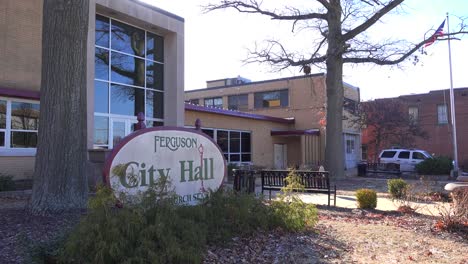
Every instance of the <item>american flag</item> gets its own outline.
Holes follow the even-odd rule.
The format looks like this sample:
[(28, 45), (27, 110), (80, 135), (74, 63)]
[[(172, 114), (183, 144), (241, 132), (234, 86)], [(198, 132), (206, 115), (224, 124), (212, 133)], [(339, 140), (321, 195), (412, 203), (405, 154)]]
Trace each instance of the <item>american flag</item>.
[(444, 35), (444, 33), (443, 29), (445, 24), (445, 19), (442, 23), (431, 37), (428, 42), (423, 46), (426, 47), (427, 47), (431, 45), (436, 41), (438, 37), (440, 37)]

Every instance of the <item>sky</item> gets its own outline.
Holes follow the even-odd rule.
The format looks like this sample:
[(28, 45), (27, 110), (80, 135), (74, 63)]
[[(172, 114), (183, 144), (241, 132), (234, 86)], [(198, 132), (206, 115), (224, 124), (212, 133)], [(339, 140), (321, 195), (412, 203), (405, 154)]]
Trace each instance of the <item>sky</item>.
[[(219, 0), (141, 0), (185, 18), (185, 90), (206, 88), (206, 81), (240, 76), (254, 81), (258, 81), (302, 75), (299, 67), (292, 67), (279, 71), (274, 70), (268, 65), (254, 63), (246, 65), (243, 61), (248, 57), (248, 49), (254, 49), (255, 45), (261, 45), (266, 39), (276, 39), (300, 54), (307, 50), (307, 44), (315, 38), (313, 32), (304, 30), (299, 33), (291, 33), (291, 23), (273, 21), (262, 16), (251, 14), (241, 14), (233, 10), (225, 10), (203, 13), (201, 6), (211, 3), (219, 2)], [(360, 88), (362, 100), (392, 97), (409, 94), (424, 93), (434, 90), (450, 88), (449, 50), (447, 41), (438, 41), (426, 48), (427, 55), (418, 54), (419, 62), (414, 65), (410, 60), (397, 66), (355, 65), (344, 65), (344, 81), (352, 85)], [(434, 30), (442, 23), (448, 11), (451, 32), (461, 23), (458, 17), (468, 17), (468, 0), (407, 0), (397, 11), (387, 15), (368, 33), (369, 38), (377, 40), (392, 39), (402, 39), (415, 43), (423, 40), (426, 33)], [(453, 88), (468, 87), (468, 36), (451, 42)], [(311, 8), (310, 3), (315, 2), (308, 0), (264, 0), (263, 2), (277, 8), (282, 8), (286, 4), (303, 9)], [(312, 73), (325, 72), (324, 69), (313, 68)], [(448, 31), (446, 22), (444, 32)]]

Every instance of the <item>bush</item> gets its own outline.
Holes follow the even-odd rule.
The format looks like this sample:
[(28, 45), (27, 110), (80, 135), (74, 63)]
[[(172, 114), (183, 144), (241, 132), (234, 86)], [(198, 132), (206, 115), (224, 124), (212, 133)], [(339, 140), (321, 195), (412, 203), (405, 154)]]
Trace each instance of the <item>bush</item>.
[(432, 175), (443, 175), (450, 174), (450, 172), (453, 168), (453, 164), (451, 159), (447, 157), (434, 157), (436, 158), (432, 158), (426, 159), (420, 163), (415, 166), (417, 173), (421, 174)]
[(316, 206), (312, 204), (307, 204), (303, 202), (303, 201), (296, 197), (292, 197), (291, 201), (287, 202), (281, 200), (272, 202), (271, 206), (273, 210), (274, 214), (274, 218), (278, 223), (279, 226), (287, 230), (298, 231), (304, 230), (308, 227), (313, 227), (318, 221), (318, 212)]
[[(141, 196), (138, 204), (131, 205), (117, 201), (112, 192), (109, 188), (99, 188), (95, 197), (90, 200), (90, 208), (89, 212), (71, 234), (60, 252), (59, 260), (68, 263), (117, 263), (124, 259), (129, 263), (147, 263), (149, 259), (153, 263), (201, 263), (204, 250), (206, 245), (225, 242), (235, 236), (247, 236), (259, 230), (270, 230), (280, 227), (286, 230), (297, 231), (314, 225), (318, 219), (316, 210), (314, 206), (304, 204), (300, 201), (274, 201), (271, 206), (249, 194), (220, 190), (211, 194), (202, 204), (192, 206), (176, 205), (174, 196), (167, 194), (163, 198), (158, 190), (150, 189)], [(123, 203), (124, 207), (118, 208)]]
[(402, 179), (391, 179), (387, 181), (388, 189), (388, 191), (393, 199), (401, 199), (405, 197), (406, 195), (407, 190), (408, 186), (408, 183)]
[(372, 209), (376, 208), (377, 204), (377, 195), (375, 191), (370, 189), (360, 189), (356, 191), (356, 195), (358, 206), (358, 208), (367, 209)]
[(0, 174), (0, 191), (6, 191), (13, 190), (15, 186), (15, 184), (13, 180), (13, 176), (8, 175)]

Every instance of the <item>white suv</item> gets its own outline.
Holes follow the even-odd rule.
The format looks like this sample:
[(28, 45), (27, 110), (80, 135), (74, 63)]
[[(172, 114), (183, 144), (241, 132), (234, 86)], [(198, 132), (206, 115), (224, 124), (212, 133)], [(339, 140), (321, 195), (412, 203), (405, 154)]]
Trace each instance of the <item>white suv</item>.
[(379, 163), (393, 163), (400, 164), (400, 171), (415, 171), (415, 165), (419, 163), (428, 158), (432, 157), (427, 151), (414, 149), (385, 149), (380, 153), (379, 158)]

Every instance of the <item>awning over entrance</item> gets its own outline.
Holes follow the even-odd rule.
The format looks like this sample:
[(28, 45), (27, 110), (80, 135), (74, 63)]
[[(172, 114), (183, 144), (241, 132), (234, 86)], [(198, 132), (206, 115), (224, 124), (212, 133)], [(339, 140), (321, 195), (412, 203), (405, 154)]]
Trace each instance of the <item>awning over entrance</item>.
[(320, 135), (320, 133), (319, 129), (308, 129), (306, 130), (288, 130), (284, 131), (272, 130), (271, 132), (271, 136), (293, 136), (312, 135)]

